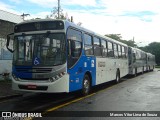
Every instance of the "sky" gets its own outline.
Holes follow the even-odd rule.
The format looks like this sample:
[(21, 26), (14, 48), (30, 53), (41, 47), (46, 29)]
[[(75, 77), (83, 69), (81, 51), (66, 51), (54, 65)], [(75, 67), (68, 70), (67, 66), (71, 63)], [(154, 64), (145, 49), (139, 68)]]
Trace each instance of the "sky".
[[(109, 34), (121, 34), (123, 40), (132, 40), (134, 37), (134, 40), (138, 46), (144, 46), (152, 42), (160, 42), (160, 0), (60, 0), (61, 9), (63, 9), (63, 13), (69, 17), (73, 16), (74, 23), (82, 23), (82, 27), (86, 28), (102, 35)], [(29, 14), (31, 15), (25, 18), (25, 19), (40, 18), (46, 18), (47, 15), (50, 15), (54, 7), (57, 7), (58, 1), (59, 0), (0, 0), (0, 10), (3, 10), (20, 15), (24, 14), (23, 13)]]

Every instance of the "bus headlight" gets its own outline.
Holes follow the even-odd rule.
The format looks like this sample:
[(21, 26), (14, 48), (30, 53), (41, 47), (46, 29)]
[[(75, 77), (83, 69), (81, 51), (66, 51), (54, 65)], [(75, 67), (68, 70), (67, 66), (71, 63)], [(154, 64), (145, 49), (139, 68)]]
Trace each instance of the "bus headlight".
[(50, 76), (49, 81), (52, 82), (56, 81), (55, 77), (51, 77)]
[(54, 82), (65, 75), (65, 73), (63, 72), (61, 73), (60, 73), (54, 76), (55, 77), (50, 77), (49, 80), (50, 82)]
[(19, 78), (17, 77), (13, 74), (12, 73), (13, 78), (17, 81), (19, 81)]

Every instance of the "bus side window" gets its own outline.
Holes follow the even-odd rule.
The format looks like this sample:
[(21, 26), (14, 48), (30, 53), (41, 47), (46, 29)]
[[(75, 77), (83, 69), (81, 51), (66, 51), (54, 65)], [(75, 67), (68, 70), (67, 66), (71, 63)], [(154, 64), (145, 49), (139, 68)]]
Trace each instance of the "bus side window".
[[(125, 58), (126, 57), (125, 48), (126, 47), (122, 46), (122, 58)], [(129, 51), (131, 52), (131, 50)], [(130, 53), (130, 54), (131, 54), (132, 53)]]
[(101, 52), (100, 43), (100, 39), (96, 37), (94, 37), (94, 55), (97, 56), (101, 56)]
[(136, 56), (134, 52), (133, 55), (133, 63), (136, 62)]
[(114, 43), (108, 42), (107, 41), (108, 45), (108, 57), (114, 57), (113, 44)]
[(82, 47), (81, 42), (77, 41), (71, 41), (70, 45), (71, 43), (71, 56), (74, 57), (79, 57), (81, 53), (81, 49)]
[(121, 58), (122, 58), (122, 46), (120, 45), (118, 45), (118, 57)]
[(118, 58), (118, 51), (117, 44), (114, 44), (114, 54), (115, 58)]
[(70, 68), (74, 66), (74, 65), (78, 60), (81, 54), (82, 49), (82, 45), (81, 32), (73, 29), (69, 28), (67, 32), (68, 47), (68, 68)]
[(125, 58), (128, 58), (128, 49), (129, 48), (125, 47)]
[(84, 39), (85, 43), (84, 41), (85, 45), (85, 54), (88, 55), (93, 55), (93, 40), (91, 35), (85, 34), (84, 35)]
[(107, 45), (106, 41), (102, 39), (101, 42), (102, 55), (103, 57), (107, 57)]

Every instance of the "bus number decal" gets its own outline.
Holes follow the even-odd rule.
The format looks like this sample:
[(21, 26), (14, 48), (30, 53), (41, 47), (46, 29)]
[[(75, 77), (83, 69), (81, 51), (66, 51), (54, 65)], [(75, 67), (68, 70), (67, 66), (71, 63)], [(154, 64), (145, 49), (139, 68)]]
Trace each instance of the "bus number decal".
[(94, 60), (91, 60), (91, 67), (94, 67)]
[(87, 62), (84, 62), (84, 67), (87, 67)]

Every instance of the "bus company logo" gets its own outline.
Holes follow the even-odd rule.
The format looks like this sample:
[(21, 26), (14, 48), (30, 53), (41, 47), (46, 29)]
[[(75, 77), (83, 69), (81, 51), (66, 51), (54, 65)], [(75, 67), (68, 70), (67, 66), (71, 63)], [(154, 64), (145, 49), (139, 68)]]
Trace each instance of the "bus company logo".
[(37, 57), (35, 57), (34, 61), (34, 65), (36, 65), (40, 64), (40, 59)]
[(8, 118), (12, 117), (11, 114), (12, 116), (11, 112), (2, 112), (2, 117), (4, 118)]

